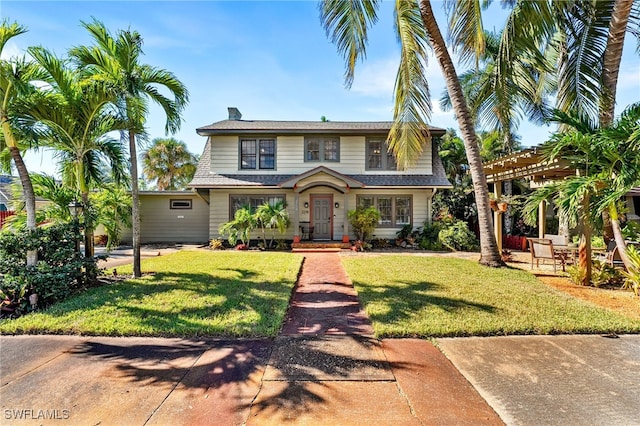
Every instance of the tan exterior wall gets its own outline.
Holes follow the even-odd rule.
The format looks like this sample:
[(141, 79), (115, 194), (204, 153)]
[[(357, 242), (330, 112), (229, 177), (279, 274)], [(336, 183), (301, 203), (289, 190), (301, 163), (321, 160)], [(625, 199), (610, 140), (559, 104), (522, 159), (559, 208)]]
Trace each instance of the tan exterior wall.
[[(209, 206), (200, 198), (191, 192), (175, 193), (168, 194), (140, 194), (141, 226), (141, 239), (143, 244), (152, 243), (204, 243), (208, 242), (209, 216)], [(170, 203), (171, 199), (192, 200), (192, 209), (170, 209)], [(121, 239), (123, 243), (131, 243), (132, 238), (131, 229), (125, 229)]]
[(322, 165), (344, 174), (432, 174), (431, 147), (431, 142), (426, 143), (423, 154), (419, 159), (414, 168), (401, 172), (393, 170), (375, 171), (365, 170), (366, 158), (366, 136), (340, 136), (340, 162), (304, 162), (304, 136), (277, 136), (276, 141), (276, 170), (239, 170), (239, 136), (211, 136), (211, 169), (221, 174), (299, 174)]
[[(367, 189), (353, 190), (347, 194), (343, 194), (331, 188), (325, 187), (315, 187), (298, 195), (298, 206), (299, 222), (310, 222), (310, 207), (305, 209), (304, 204), (310, 202), (312, 195), (329, 195), (333, 197), (332, 204), (339, 203), (339, 208), (333, 207), (333, 215), (332, 240), (341, 240), (344, 230), (344, 225), (347, 220), (347, 211), (355, 209), (357, 196), (362, 195), (412, 195), (412, 203), (413, 224), (414, 228), (422, 227), (426, 219), (431, 217), (431, 202), (432, 190), (398, 189)], [(293, 239), (294, 231), (293, 227), (296, 195), (293, 190), (271, 189), (234, 189), (224, 190), (210, 190), (210, 208), (209, 221), (210, 225), (209, 234), (210, 239), (224, 238), (219, 234), (218, 229), (221, 224), (229, 221), (230, 208), (229, 207), (230, 195), (242, 195), (280, 194), (285, 195), (289, 213), (292, 224), (283, 236), (276, 234), (276, 238)], [(376, 228), (375, 237), (393, 239), (400, 227), (393, 228)], [(251, 236), (252, 240), (261, 237), (261, 231), (255, 230)], [(349, 237), (354, 240), (354, 235), (349, 226)]]

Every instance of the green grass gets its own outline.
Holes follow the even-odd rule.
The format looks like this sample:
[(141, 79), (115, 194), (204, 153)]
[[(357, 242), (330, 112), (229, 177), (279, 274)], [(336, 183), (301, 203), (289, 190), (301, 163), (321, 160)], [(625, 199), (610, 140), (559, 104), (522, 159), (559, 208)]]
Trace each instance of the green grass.
[[(170, 255), (144, 260), (142, 264), (143, 272), (153, 274), (91, 289), (41, 312), (27, 315), (17, 319), (0, 321), (0, 334), (31, 333), (46, 333), (133, 336), (275, 336), (279, 331), (302, 260), (301, 256), (284, 253), (256, 253), (184, 251)], [(118, 267), (118, 273), (131, 274), (131, 267)]]
[(526, 271), (514, 269), (493, 269), (480, 266), (477, 262), (459, 259), (431, 257), (399, 256), (378, 256), (358, 258), (343, 258), (343, 263), (358, 292), (361, 303), (373, 322), (376, 335), (388, 337), (414, 336), (429, 337), (518, 334), (599, 333), (640, 333), (640, 321), (619, 314), (576, 299), (547, 287)]

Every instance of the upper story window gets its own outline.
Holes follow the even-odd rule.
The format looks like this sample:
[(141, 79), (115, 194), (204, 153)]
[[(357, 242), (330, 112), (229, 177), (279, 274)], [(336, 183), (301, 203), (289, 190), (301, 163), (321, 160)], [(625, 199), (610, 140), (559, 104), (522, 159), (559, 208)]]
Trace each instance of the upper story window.
[(240, 139), (240, 169), (260, 169), (275, 170), (275, 159), (276, 143), (275, 139)]
[(397, 170), (397, 165), (395, 157), (393, 153), (388, 151), (388, 145), (384, 137), (378, 138), (368, 138), (366, 144), (366, 170)]
[(305, 147), (304, 162), (320, 162), (324, 161), (333, 162), (340, 162), (339, 147), (339, 138), (321, 137), (310, 137), (305, 139)]

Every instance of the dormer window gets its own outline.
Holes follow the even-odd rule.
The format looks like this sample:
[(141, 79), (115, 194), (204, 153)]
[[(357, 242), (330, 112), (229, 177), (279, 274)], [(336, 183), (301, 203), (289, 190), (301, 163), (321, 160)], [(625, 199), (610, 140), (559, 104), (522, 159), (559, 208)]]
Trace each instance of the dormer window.
[(240, 169), (252, 169), (275, 170), (275, 157), (276, 143), (275, 139), (243, 139), (240, 140)]
[(304, 162), (340, 162), (339, 147), (339, 138), (331, 137), (307, 137), (305, 140), (305, 151)]
[(388, 144), (383, 136), (379, 138), (373, 138), (367, 139), (366, 148), (366, 170), (397, 170), (397, 165), (395, 157), (393, 153), (388, 151)]

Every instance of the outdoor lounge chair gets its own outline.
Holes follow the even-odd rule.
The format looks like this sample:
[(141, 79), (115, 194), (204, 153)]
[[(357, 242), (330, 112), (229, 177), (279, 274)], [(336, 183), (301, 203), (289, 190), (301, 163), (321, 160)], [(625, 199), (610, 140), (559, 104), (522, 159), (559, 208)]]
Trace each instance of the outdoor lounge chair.
[(554, 273), (556, 270), (556, 261), (561, 261), (562, 270), (565, 271), (566, 256), (565, 255), (554, 250), (553, 241), (550, 239), (544, 239), (528, 238), (531, 255), (531, 269), (533, 269), (534, 259), (536, 262), (536, 267), (539, 268), (539, 263), (540, 259), (545, 260), (551, 260), (553, 263)]
[[(607, 251), (605, 255), (605, 262), (614, 267), (625, 268), (624, 264), (620, 255), (618, 247), (615, 243), (615, 241), (611, 241), (607, 247)], [(627, 247), (634, 246), (638, 249), (640, 249), (640, 243), (632, 242), (627, 242)]]

